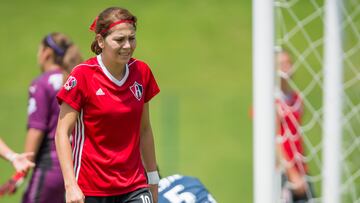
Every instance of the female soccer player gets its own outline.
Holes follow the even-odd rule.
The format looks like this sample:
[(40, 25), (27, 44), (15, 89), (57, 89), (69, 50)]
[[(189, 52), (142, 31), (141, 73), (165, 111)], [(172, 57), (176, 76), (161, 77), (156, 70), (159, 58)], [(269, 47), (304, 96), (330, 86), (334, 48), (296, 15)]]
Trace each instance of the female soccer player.
[(29, 160), (33, 155), (33, 153), (25, 153), (19, 154), (14, 152), (4, 143), (2, 139), (0, 139), (0, 156), (12, 163), (13, 166), (17, 172), (21, 172), (24, 173), (28, 172), (28, 170), (35, 166), (34, 163)]
[(300, 93), (292, 88), (291, 87), (288, 82), (292, 76), (293, 67), (292, 60), (289, 52), (282, 50), (277, 53), (278, 70), (280, 77), (280, 81), (279, 94), (276, 101), (277, 109), (277, 114), (279, 125), (279, 138), (280, 142), (278, 146), (279, 150), (279, 155), (285, 165), (285, 174), (287, 179), (290, 183), (291, 187), (290, 189), (293, 203), (298, 203), (306, 202), (314, 197), (314, 193), (310, 182), (306, 178), (308, 171), (306, 163), (302, 159), (298, 158), (304, 156), (303, 142), (300, 129), (303, 112), (303, 102)]
[[(91, 26), (91, 30), (95, 32), (95, 39), (91, 46), (92, 51), (98, 55), (90, 59), (74, 68), (67, 81), (58, 94), (58, 100), (61, 105), (56, 138), (56, 145), (66, 188), (66, 202), (108, 203), (113, 202), (146, 203), (157, 202), (157, 186), (159, 178), (156, 168), (156, 162), (153, 136), (149, 116), (149, 101), (160, 91), (151, 71), (146, 63), (132, 57), (136, 44), (136, 17), (126, 9), (114, 7), (103, 10)], [(73, 131), (73, 141), (71, 150), (69, 138)]]
[(61, 33), (51, 33), (43, 38), (38, 50), (38, 61), (42, 74), (33, 81), (29, 89), (28, 123), (26, 140), (25, 145), (25, 152), (34, 152), (36, 166), (34, 169), (32, 176), (22, 200), (23, 203), (64, 203), (65, 190), (60, 167), (55, 148), (55, 142), (54, 140), (59, 112), (59, 107), (56, 99), (56, 95), (70, 71), (74, 66), (81, 62), (81, 56), (77, 47), (72, 43), (68, 37)]

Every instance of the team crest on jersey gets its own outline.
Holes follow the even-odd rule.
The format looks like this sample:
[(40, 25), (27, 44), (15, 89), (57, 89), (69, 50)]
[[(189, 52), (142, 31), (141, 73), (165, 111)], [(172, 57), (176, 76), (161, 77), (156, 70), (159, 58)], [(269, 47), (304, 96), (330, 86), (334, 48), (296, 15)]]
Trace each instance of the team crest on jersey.
[(71, 76), (70, 76), (64, 85), (64, 88), (68, 91), (75, 87), (77, 83), (77, 81), (75, 77)]
[(131, 91), (136, 98), (136, 99), (140, 101), (142, 97), (143, 91), (143, 86), (135, 81), (133, 85), (130, 88)]

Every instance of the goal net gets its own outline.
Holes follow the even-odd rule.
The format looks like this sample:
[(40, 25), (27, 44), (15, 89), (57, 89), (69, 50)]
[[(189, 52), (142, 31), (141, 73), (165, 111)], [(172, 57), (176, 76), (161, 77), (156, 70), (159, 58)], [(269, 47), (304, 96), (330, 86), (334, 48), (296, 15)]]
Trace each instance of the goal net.
[[(323, 167), (324, 135), (323, 123), (324, 119), (324, 49), (325, 33), (324, 29), (325, 17), (325, 0), (275, 0), (275, 27), (276, 79), (276, 112), (278, 125), (276, 142), (278, 154), (278, 168), (283, 174), (281, 196), (279, 202), (286, 202), (286, 199), (292, 199), (288, 195), (289, 190), (303, 195), (309, 202), (322, 202), (323, 198), (322, 194), (323, 188), (323, 176), (324, 170), (329, 170)], [(343, 0), (338, 9), (341, 14), (340, 22), (342, 51), (342, 96), (341, 100), (342, 108), (341, 122), (342, 132), (340, 176), (341, 182), (339, 189), (341, 202), (360, 202), (360, 60), (360, 0)]]

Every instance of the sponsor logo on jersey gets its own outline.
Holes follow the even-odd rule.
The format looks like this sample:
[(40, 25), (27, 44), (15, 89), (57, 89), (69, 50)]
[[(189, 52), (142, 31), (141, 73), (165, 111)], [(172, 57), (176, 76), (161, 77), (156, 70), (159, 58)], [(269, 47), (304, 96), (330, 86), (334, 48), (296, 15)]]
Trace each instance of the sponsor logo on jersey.
[(75, 87), (77, 83), (77, 81), (75, 77), (71, 76), (70, 76), (64, 85), (64, 88), (68, 91)]
[(101, 88), (100, 88), (96, 91), (96, 95), (105, 95), (105, 94)]
[(133, 85), (130, 88), (131, 92), (132, 92), (136, 99), (140, 101), (142, 97), (143, 91), (143, 86), (135, 81)]

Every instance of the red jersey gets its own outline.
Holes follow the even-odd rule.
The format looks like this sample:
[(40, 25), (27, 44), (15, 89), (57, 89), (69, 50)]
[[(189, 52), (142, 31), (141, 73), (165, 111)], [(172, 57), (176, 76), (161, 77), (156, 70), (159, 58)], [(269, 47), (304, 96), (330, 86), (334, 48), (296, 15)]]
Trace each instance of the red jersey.
[(299, 171), (307, 171), (306, 166), (302, 159), (295, 159), (295, 154), (303, 155), (304, 153), (301, 134), (300, 130), (302, 113), (303, 111), (303, 105), (301, 97), (297, 92), (294, 92), (285, 96), (283, 93), (282, 97), (276, 100), (278, 111), (280, 126), (280, 134), (282, 138), (282, 145), (283, 151), (286, 156), (288, 161), (295, 165), (296, 169)]
[(123, 80), (118, 80), (111, 75), (102, 62), (101, 55), (98, 55), (75, 67), (57, 96), (59, 103), (65, 102), (80, 113), (73, 134), (73, 145), (72, 143), (74, 167), (75, 174), (78, 184), (85, 196), (111, 196), (124, 194), (148, 186), (145, 174), (145, 170), (142, 164), (140, 149), (140, 129), (141, 119), (144, 103), (146, 103), (160, 91), (158, 86), (150, 69), (146, 63), (132, 58), (126, 66), (126, 72)]

